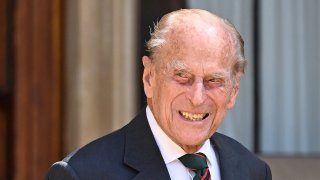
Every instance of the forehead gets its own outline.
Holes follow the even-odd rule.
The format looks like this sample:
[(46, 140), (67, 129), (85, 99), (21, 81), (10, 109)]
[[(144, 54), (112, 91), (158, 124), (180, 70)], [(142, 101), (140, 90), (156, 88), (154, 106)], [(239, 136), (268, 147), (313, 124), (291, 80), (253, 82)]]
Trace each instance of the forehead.
[(192, 61), (184, 60), (174, 59), (169, 61), (169, 62), (164, 64), (163, 69), (166, 71), (163, 71), (169, 74), (176, 71), (179, 72), (183, 72), (188, 73), (199, 76), (214, 76), (227, 77), (231, 75), (231, 70), (229, 67), (217, 62), (218, 61), (208, 61), (210, 62), (198, 60), (200, 61), (194, 60), (190, 60)]
[(194, 23), (190, 23), (180, 22), (174, 25), (170, 31), (165, 38), (166, 42), (159, 50), (159, 54), (163, 62), (168, 63), (173, 60), (177, 60), (182, 61), (186, 64), (192, 64), (196, 66), (201, 66), (205, 67), (211, 65), (209, 64), (221, 65), (221, 66), (230, 64), (234, 58), (234, 51), (232, 47), (232, 42), (229, 34), (226, 29), (222, 26), (209, 24), (210, 23), (199, 21), (194, 21)]

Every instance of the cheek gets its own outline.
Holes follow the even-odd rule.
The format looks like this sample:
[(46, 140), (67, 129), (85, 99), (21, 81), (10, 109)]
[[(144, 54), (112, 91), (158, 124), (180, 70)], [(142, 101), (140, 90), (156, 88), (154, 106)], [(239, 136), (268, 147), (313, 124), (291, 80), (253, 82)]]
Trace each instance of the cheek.
[(162, 95), (166, 92), (167, 87), (166, 89), (166, 85), (165, 87), (164, 83), (161, 83), (164, 81), (159, 81), (161, 80), (157, 81), (156, 84), (155, 82), (156, 86), (154, 86), (153, 91), (153, 98), (155, 101), (155, 103), (162, 103), (166, 97)]
[(173, 119), (173, 113), (172, 115), (173, 109), (174, 99), (175, 99), (173, 94), (172, 89), (170, 86), (163, 84), (157, 88), (154, 89), (154, 95), (152, 99), (152, 103), (154, 108), (154, 115), (162, 129), (168, 134), (171, 134), (173, 126), (172, 127)]
[(155, 108), (159, 117), (162, 117), (158, 119), (162, 121), (166, 123), (170, 123), (173, 119), (173, 113), (177, 110), (179, 109), (186, 104), (186, 99), (181, 88), (179, 88), (173, 84), (168, 82), (166, 83), (159, 83), (159, 84), (158, 88), (154, 89), (154, 92), (153, 105)]
[(226, 91), (219, 91), (221, 92), (216, 92), (212, 94), (211, 98), (215, 105), (216, 110), (216, 117), (215, 115), (216, 122), (218, 125), (219, 127), (223, 120), (225, 115), (229, 108), (229, 105), (231, 97), (232, 94), (230, 92)]
[(177, 110), (186, 109), (190, 106), (190, 102), (188, 99), (186, 94), (188, 91), (186, 87), (178, 85), (174, 82), (168, 84), (167, 91), (162, 93), (164, 93), (164, 98), (167, 98), (167, 100), (173, 110)]
[(184, 88), (179, 86), (174, 82), (168, 80), (166, 81), (162, 79), (162, 80), (157, 81), (157, 86), (155, 86), (154, 91), (153, 89), (156, 99), (163, 102), (163, 101), (167, 104), (172, 104), (175, 99), (175, 98), (184, 92)]
[(229, 102), (230, 102), (231, 96), (232, 95), (229, 90), (223, 89), (217, 89), (215, 90), (209, 93), (211, 94), (209, 95), (216, 105), (218, 107), (226, 107)]
[(166, 116), (168, 116), (168, 112), (172, 101), (171, 94), (171, 88), (163, 81), (160, 80), (156, 82), (157, 84), (158, 85), (153, 88), (153, 97), (152, 99), (153, 105), (157, 110), (159, 115), (163, 117)]

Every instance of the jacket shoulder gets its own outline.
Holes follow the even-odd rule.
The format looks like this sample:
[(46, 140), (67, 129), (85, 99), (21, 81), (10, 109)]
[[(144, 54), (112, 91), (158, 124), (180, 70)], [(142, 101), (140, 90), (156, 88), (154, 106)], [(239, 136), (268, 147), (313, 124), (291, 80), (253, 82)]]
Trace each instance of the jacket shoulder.
[(258, 158), (250, 151), (240, 143), (234, 139), (223, 134), (219, 133), (215, 133), (211, 139), (212, 140), (214, 145), (219, 149), (229, 155), (237, 156), (238, 155), (242, 157), (244, 156), (248, 156), (254, 159), (258, 160)]
[(61, 161), (54, 163), (50, 168), (48, 174), (47, 174), (45, 179), (52, 180), (56, 180), (54, 179), (61, 180), (78, 180), (79, 178), (78, 176), (73, 169), (69, 164), (63, 161)]
[(218, 152), (218, 156), (220, 160), (220, 165), (225, 169), (229, 168), (233, 168), (238, 172), (237, 176), (243, 179), (257, 179), (270, 180), (272, 179), (271, 174), (270, 167), (264, 161), (260, 159), (253, 153), (237, 141), (225, 135), (218, 133), (216, 133), (212, 136), (211, 141), (214, 146), (216, 151)]
[(130, 127), (133, 122), (131, 122), (122, 128), (104, 136), (97, 139), (72, 152), (68, 155), (61, 161), (54, 163), (50, 168), (47, 175), (47, 179), (78, 179), (77, 176), (81, 179), (91, 179), (94, 177), (100, 179), (112, 179), (109, 175), (120, 173), (119, 179), (122, 175), (128, 177), (135, 174), (135, 170), (123, 164), (123, 160), (125, 151), (125, 146), (126, 132), (132, 127)]

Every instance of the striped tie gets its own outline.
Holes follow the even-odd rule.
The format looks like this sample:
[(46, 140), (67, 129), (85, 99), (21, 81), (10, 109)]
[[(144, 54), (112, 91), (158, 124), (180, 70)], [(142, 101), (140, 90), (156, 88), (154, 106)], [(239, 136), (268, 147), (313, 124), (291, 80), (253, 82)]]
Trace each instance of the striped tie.
[(207, 159), (205, 155), (202, 153), (197, 153), (193, 154), (187, 154), (178, 158), (182, 163), (184, 166), (195, 172), (196, 175), (194, 176), (193, 180), (211, 180), (211, 178), (207, 163), (206, 159)]

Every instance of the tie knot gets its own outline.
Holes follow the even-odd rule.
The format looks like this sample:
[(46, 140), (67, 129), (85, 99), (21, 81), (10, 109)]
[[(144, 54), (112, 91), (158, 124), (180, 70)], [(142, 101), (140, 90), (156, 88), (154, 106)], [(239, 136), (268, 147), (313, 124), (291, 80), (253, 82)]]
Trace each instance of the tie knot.
[(182, 163), (186, 167), (194, 171), (203, 169), (208, 168), (208, 167), (205, 154), (201, 153), (195, 153), (193, 154), (187, 154), (183, 156), (182, 155), (179, 159)]

